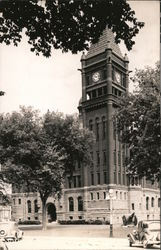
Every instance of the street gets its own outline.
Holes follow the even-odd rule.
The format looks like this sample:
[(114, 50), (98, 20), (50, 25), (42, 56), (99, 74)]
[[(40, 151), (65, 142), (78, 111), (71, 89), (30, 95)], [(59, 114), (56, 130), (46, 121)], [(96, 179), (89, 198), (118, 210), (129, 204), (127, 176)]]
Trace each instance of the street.
[(135, 250), (141, 249), (136, 247), (129, 247), (129, 243), (127, 237), (127, 233), (133, 230), (133, 228), (124, 228), (118, 225), (114, 225), (114, 237), (109, 239), (109, 225), (60, 225), (56, 223), (49, 223), (46, 231), (40, 230), (40, 227), (28, 226), (24, 229), (24, 237), (21, 241), (15, 242), (10, 242), (6, 243), (9, 249), (10, 250), (53, 250), (57, 249), (64, 250), (76, 249), (81, 250), (86, 249), (86, 250), (90, 249), (97, 250), (110, 250), (114, 249), (121, 250), (126, 250), (130, 249)]
[(97, 250), (111, 250), (115, 249), (120, 250), (130, 250), (128, 249), (137, 250), (141, 248), (133, 247), (129, 247), (128, 241), (127, 239), (113, 238), (94, 238), (66, 237), (50, 237), (44, 236), (38, 237), (26, 236), (22, 241), (16, 242), (8, 242), (7, 245), (9, 249), (10, 250), (54, 250), (59, 249), (64, 250), (77, 249), (84, 250), (82, 249), (89, 250), (87, 249), (92, 250), (90, 249)]

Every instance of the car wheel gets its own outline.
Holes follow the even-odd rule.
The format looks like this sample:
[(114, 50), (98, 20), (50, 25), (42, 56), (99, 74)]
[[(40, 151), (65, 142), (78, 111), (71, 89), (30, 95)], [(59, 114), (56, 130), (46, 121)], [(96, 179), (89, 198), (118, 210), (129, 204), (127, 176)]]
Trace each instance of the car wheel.
[(4, 236), (5, 235), (5, 231), (4, 230), (0, 230), (0, 236)]

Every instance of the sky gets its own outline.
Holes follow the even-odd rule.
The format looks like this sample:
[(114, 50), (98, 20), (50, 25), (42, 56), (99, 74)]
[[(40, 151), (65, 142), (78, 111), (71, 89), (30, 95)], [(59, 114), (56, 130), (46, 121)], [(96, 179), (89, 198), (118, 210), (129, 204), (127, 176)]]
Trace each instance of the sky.
[[(0, 97), (0, 113), (5, 113), (19, 110), (19, 105), (31, 106), (35, 109), (39, 109), (41, 113), (45, 113), (47, 110), (63, 112), (65, 114), (70, 114), (78, 112), (77, 108), (79, 100), (81, 96), (81, 76), (80, 71), (77, 70), (81, 68), (80, 58), (82, 54), (73, 55), (70, 53), (63, 53), (58, 50), (53, 50), (52, 56), (49, 59), (42, 56), (37, 56), (32, 52), (30, 52), (30, 48), (24, 37), (23, 40), (17, 47), (0, 44), (0, 89), (6, 92), (5, 96)], [(129, 70), (132, 70), (132, 75), (136, 67), (139, 69), (148, 66), (154, 66), (156, 62), (160, 59), (160, 14), (159, 1), (145, 1), (140, 0), (136, 1), (128, 1), (134, 11), (139, 21), (145, 22), (145, 26), (140, 31), (136, 38), (132, 51), (128, 52), (123, 44), (119, 45), (123, 54), (127, 53), (130, 62), (129, 65)]]

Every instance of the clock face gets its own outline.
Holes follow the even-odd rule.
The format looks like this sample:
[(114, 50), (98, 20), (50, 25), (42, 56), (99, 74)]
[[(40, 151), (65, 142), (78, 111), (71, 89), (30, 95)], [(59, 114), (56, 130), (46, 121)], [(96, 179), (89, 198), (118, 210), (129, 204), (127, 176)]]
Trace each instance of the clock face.
[(92, 80), (95, 82), (99, 81), (100, 79), (100, 73), (99, 72), (95, 72), (92, 76)]
[(121, 83), (121, 74), (119, 72), (115, 72), (115, 78), (117, 83)]

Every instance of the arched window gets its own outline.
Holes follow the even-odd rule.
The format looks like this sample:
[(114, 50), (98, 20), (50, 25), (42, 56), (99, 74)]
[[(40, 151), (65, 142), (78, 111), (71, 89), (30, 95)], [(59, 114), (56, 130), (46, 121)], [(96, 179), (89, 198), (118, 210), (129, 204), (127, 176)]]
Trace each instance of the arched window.
[(81, 196), (79, 196), (78, 199), (78, 211), (83, 211), (83, 200)]
[(154, 207), (154, 197), (152, 197), (151, 200), (151, 207)]
[(96, 118), (96, 139), (98, 142), (99, 138), (99, 118)]
[(93, 124), (92, 120), (89, 120), (89, 130), (92, 131), (93, 131)]
[(106, 137), (106, 126), (105, 117), (102, 117), (102, 136), (104, 140)]
[(161, 207), (161, 199), (159, 197), (158, 200), (158, 207)]
[(74, 211), (74, 201), (72, 197), (69, 197), (69, 211)]
[(38, 211), (38, 207), (37, 200), (34, 200), (34, 212), (37, 213)]
[(149, 197), (146, 197), (146, 210), (149, 210)]
[(29, 200), (28, 199), (27, 204), (28, 213), (31, 213), (31, 201)]

